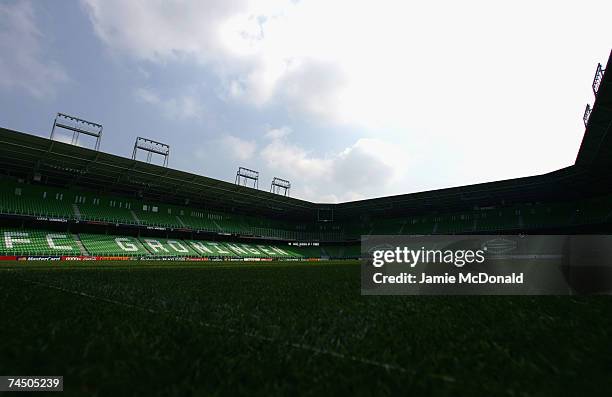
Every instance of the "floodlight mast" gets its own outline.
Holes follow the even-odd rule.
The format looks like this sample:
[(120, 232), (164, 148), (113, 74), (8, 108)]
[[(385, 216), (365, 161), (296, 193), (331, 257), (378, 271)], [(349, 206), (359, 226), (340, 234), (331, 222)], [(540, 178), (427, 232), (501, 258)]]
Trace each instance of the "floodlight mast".
[(279, 194), (283, 194), (284, 196), (288, 196), (290, 195), (290, 191), (291, 185), (290, 181), (281, 178), (275, 177), (274, 177), (271, 183), (270, 190), (271, 193)]
[(597, 96), (598, 92), (602, 79), (603, 81), (603, 76), (606, 70), (602, 68), (602, 64), (598, 63), (592, 85), (593, 92), (595, 96), (596, 98)]
[(252, 188), (258, 189), (259, 172), (243, 167), (239, 167), (236, 174), (235, 183), (237, 185), (246, 186), (251, 180), (253, 184)]
[[(592, 90), (596, 99), (597, 97), (600, 85), (603, 79), (604, 73), (607, 71), (603, 68), (601, 63), (598, 63), (592, 85)], [(583, 120), (585, 127), (587, 127), (589, 119), (593, 109), (589, 104), (587, 104), (583, 116)]]
[(587, 127), (588, 123), (592, 110), (592, 109), (589, 103), (588, 105), (587, 103), (583, 117), (584, 126)]
[(71, 145), (77, 145), (80, 133), (96, 138), (94, 150), (99, 151), (100, 143), (102, 135), (103, 127), (101, 124), (96, 123), (62, 113), (58, 112), (54, 120), (50, 137), (52, 141), (54, 137), (56, 128), (60, 128), (72, 131)]
[(167, 168), (170, 151), (170, 146), (166, 144), (159, 142), (146, 138), (141, 137), (137, 137), (134, 146), (132, 158), (135, 161), (138, 149), (145, 151), (147, 154), (146, 162), (150, 164), (153, 154), (158, 154), (164, 157), (163, 166)]

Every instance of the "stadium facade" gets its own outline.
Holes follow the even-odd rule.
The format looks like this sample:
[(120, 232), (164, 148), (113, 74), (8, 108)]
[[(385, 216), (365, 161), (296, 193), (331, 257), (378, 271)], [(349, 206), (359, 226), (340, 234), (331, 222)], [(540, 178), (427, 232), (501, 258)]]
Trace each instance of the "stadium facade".
[[(593, 84), (595, 102), (585, 110), (585, 133), (574, 165), (547, 174), (480, 184), (336, 204), (315, 203), (147, 163), (15, 131), (0, 128), (0, 225), (2, 232), (0, 255), (10, 258), (15, 256), (71, 259), (187, 258), (197, 260), (232, 258), (261, 260), (284, 259), (354, 258), (359, 256), (359, 240), (362, 235), (381, 234), (556, 233), (609, 233), (612, 228), (612, 77), (607, 71), (612, 61), (612, 53), (606, 67), (598, 67)], [(555, 150), (552, 143), (543, 150)]]

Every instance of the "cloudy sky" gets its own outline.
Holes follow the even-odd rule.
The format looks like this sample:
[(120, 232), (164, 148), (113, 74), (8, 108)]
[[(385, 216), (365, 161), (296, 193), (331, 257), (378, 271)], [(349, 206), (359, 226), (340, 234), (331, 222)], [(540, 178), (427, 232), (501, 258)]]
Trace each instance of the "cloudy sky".
[(523, 1), (503, 2), (445, 1), (243, 0), (100, 0), (30, 1), (0, 0), (0, 126), (48, 137), (55, 112), (63, 112), (104, 124), (101, 150), (129, 157), (136, 135), (167, 142), (173, 148), (169, 166), (233, 182), (238, 165), (260, 170), (260, 187), (266, 189), (274, 175), (293, 181), (292, 196), (316, 201), (333, 202), (411, 192), (543, 173), (573, 164), (584, 130), (581, 119), (585, 104), (594, 101), (590, 87), (597, 62), (605, 62), (612, 47), (611, 1)]

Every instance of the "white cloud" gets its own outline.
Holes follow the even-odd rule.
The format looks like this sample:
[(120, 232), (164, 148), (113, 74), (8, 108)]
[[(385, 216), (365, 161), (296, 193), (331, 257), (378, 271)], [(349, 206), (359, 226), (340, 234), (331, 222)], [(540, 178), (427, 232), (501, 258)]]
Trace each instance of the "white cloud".
[[(111, 48), (140, 59), (163, 62), (188, 58), (211, 64), (226, 88), (228, 96), (259, 106), (277, 104), (327, 120), (370, 128), (405, 128), (414, 124), (414, 118), (431, 120), (436, 114), (435, 103), (461, 103), (460, 113), (471, 107), (499, 116), (499, 108), (517, 106), (517, 100), (534, 102), (525, 96), (524, 89), (554, 88), (575, 57), (567, 55), (567, 48), (584, 51), (585, 43), (566, 25), (571, 21), (588, 23), (591, 30), (579, 33), (593, 39), (586, 46), (607, 51), (611, 42), (596, 30), (606, 25), (604, 9), (611, 9), (608, 3), (574, 4), (515, 2), (512, 6), (492, 5), (482, 1), (455, 2), (447, 1), (416, 4), (382, 0), (376, 3), (345, 0), (276, 1), (236, 0), (187, 1), (137, 0), (126, 2), (118, 0), (84, 0), (97, 35)], [(503, 104), (482, 100), (506, 89), (511, 95), (502, 96)], [(540, 79), (537, 68), (546, 68), (549, 79)], [(465, 133), (472, 137), (482, 132), (466, 126)], [(564, 65), (550, 68), (550, 61)], [(591, 14), (590, 9), (599, 9), (597, 15)], [(547, 20), (545, 32), (540, 23)], [(448, 128), (447, 124), (440, 123), (439, 128)], [(551, 20), (551, 12), (558, 16)]]
[[(319, 47), (321, 43), (310, 43), (296, 37), (304, 33), (298, 30), (307, 26), (298, 22), (302, 11), (307, 11), (307, 23), (313, 23), (314, 14), (320, 10), (307, 9), (291, 1), (217, 0), (204, 2), (194, 1), (174, 3), (165, 1), (131, 1), (127, 3), (117, 0), (83, 0), (98, 37), (113, 50), (138, 59), (164, 63), (169, 61), (192, 60), (211, 65), (227, 88), (226, 96), (259, 106), (280, 102), (289, 109), (326, 117), (335, 117), (339, 89), (347, 83), (344, 74), (334, 59), (328, 59), (312, 49)], [(298, 39), (294, 45), (288, 45), (288, 40)], [(320, 2), (317, 7), (325, 7)]]
[(404, 174), (401, 164), (405, 164), (404, 154), (398, 145), (371, 138), (363, 138), (339, 152), (323, 155), (309, 151), (289, 141), (286, 134), (279, 133), (279, 131), (289, 131), (288, 126), (269, 130), (265, 136), (271, 140), (259, 153), (267, 172), (293, 181), (293, 191), (298, 197), (318, 201), (329, 201), (334, 202), (358, 199), (394, 190)]
[(222, 143), (226, 151), (227, 151), (236, 159), (243, 161), (251, 159), (253, 156), (257, 147), (257, 146), (254, 142), (245, 140), (231, 135), (227, 135), (222, 138)]
[(93, 24), (95, 32), (99, 38), (114, 50), (142, 59), (157, 61), (177, 60), (187, 56), (195, 57), (201, 61), (213, 60), (222, 50), (217, 34), (220, 23), (244, 8), (245, 0), (196, 1), (134, 0), (127, 2), (120, 0), (82, 0)]
[(69, 81), (68, 77), (62, 67), (54, 60), (46, 56), (43, 45), (44, 37), (38, 28), (38, 24), (31, 3), (27, 1), (0, 3), (0, 61), (0, 88), (18, 90), (23, 90), (37, 98), (43, 98), (55, 95), (58, 84)]
[[(261, 152), (267, 166), (289, 173), (296, 169), (302, 175), (312, 175), (306, 197), (327, 197), (339, 183), (347, 189), (346, 197), (361, 194), (365, 196), (470, 183), (546, 172), (572, 163), (582, 136), (581, 115), (585, 102), (593, 100), (589, 88), (594, 66), (606, 57), (612, 44), (607, 26), (612, 3), (598, 0), (582, 2), (523, 1), (501, 4), (475, 0), (421, 2), (326, 0), (291, 1), (229, 0), (191, 1), (134, 0), (84, 0), (96, 33), (109, 48), (136, 59), (160, 63), (193, 62), (206, 65), (202, 73), (212, 71), (224, 89), (223, 98), (259, 107), (281, 108), (287, 115), (300, 114), (329, 128), (338, 127), (370, 140), (346, 142), (346, 150), (321, 155), (322, 142), (311, 141), (308, 147), (292, 144), (287, 135), (269, 137)], [(168, 109), (163, 113), (176, 116), (198, 114), (194, 101), (142, 96)], [(369, 148), (386, 143), (402, 151), (393, 162)], [(416, 182), (396, 189), (390, 180)], [(379, 190), (362, 187), (364, 179), (372, 180)], [(408, 178), (398, 171), (417, 166)], [(377, 174), (390, 172), (394, 175), (377, 180)], [(554, 141), (555, 150), (542, 150)]]
[(267, 131), (264, 136), (269, 139), (277, 140), (280, 139), (287, 137), (292, 131), (293, 130), (289, 127), (285, 126), (278, 128), (272, 128)]
[(192, 95), (183, 95), (177, 98), (163, 98), (153, 90), (145, 88), (138, 88), (134, 93), (137, 99), (145, 103), (153, 105), (159, 108), (166, 119), (175, 120), (202, 119), (204, 113), (204, 109), (198, 98)]
[(280, 139), (276, 139), (264, 147), (261, 152), (261, 156), (265, 160), (265, 164), (270, 168), (286, 174), (291, 177), (302, 176), (314, 180), (320, 180), (323, 182), (329, 178), (329, 172), (331, 168), (332, 160), (326, 158), (318, 157), (300, 147)]
[(161, 103), (161, 100), (157, 94), (153, 91), (149, 89), (144, 88), (140, 88), (135, 91), (135, 96), (140, 100), (146, 103), (153, 104), (157, 104)]

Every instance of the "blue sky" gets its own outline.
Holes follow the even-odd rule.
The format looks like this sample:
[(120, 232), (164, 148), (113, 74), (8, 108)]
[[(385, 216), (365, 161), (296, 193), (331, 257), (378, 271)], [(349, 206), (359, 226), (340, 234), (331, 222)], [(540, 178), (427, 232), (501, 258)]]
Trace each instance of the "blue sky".
[(267, 188), (274, 175), (293, 181), (292, 195), (313, 201), (333, 202), (426, 190), (542, 173), (572, 164), (584, 131), (581, 118), (585, 104), (593, 101), (590, 85), (597, 62), (605, 62), (612, 46), (608, 19), (612, 9), (610, 2), (514, 2), (500, 6), (487, 2), (405, 2), (229, 0), (196, 1), (121, 0), (0, 1), (0, 126), (48, 137), (55, 112), (63, 112), (104, 124), (101, 150), (128, 157), (137, 135), (171, 144), (170, 166), (232, 182), (238, 165), (261, 171), (260, 188)]

